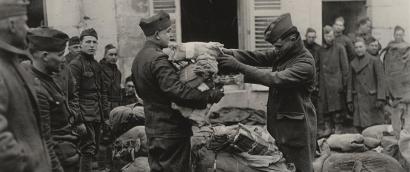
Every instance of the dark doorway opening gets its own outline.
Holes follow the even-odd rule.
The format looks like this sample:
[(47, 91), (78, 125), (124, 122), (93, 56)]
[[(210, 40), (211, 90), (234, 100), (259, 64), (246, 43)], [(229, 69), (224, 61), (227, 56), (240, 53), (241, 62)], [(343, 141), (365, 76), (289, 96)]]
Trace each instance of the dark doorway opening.
[(238, 28), (237, 5), (237, 0), (181, 0), (181, 10), (182, 42), (196, 41), (207, 42), (211, 41), (223, 43), (227, 48), (238, 48)]
[(358, 0), (354, 1), (350, 0), (338, 0), (340, 1), (334, 0), (324, 0), (322, 4), (322, 21), (323, 25), (328, 25), (332, 26), (334, 22), (334, 21), (337, 17), (341, 16), (344, 18), (345, 22), (345, 34), (353, 33), (357, 30), (356, 24), (358, 20), (359, 19), (365, 16), (366, 16), (366, 1), (364, 0)]
[(27, 24), (30, 27), (34, 27), (45, 26), (46, 24), (45, 19), (45, 15), (44, 4), (43, 0), (31, 0), (29, 5), (27, 9), (28, 9), (27, 14), (28, 17)]

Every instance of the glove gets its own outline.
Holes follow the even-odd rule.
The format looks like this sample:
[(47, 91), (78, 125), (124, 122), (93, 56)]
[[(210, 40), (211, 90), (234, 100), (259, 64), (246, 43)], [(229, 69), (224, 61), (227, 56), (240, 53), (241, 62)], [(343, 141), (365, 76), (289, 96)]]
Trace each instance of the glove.
[(218, 68), (224, 70), (232, 71), (236, 71), (240, 70), (240, 69), (243, 64), (241, 63), (236, 59), (233, 56), (229, 55), (225, 55), (217, 57), (218, 64)]
[(209, 99), (208, 98), (208, 103), (215, 104), (213, 103), (218, 103), (223, 97), (224, 96), (224, 92), (222, 90), (216, 89), (212, 89), (214, 90), (210, 90)]
[(377, 100), (376, 103), (376, 107), (379, 109), (383, 109), (385, 105), (385, 102), (382, 100)]
[(349, 111), (350, 112), (354, 112), (354, 108), (353, 103), (349, 103), (348, 102), (347, 107)]

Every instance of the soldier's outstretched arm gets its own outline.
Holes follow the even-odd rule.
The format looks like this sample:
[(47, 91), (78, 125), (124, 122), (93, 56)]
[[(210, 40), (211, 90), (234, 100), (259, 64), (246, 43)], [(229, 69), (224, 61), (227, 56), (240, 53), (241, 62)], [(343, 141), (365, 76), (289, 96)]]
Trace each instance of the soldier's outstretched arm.
[(166, 93), (167, 97), (172, 101), (179, 105), (194, 108), (198, 108), (202, 109), (205, 108), (208, 102), (209, 94), (206, 92), (202, 92), (195, 88), (189, 86), (180, 81), (179, 76), (176, 70), (173, 66), (168, 60), (168, 58), (165, 54), (164, 56), (158, 58), (152, 62), (150, 67), (153, 75), (156, 79), (161, 90)]
[(229, 55), (233, 56), (240, 62), (248, 65), (260, 67), (272, 67), (273, 62), (274, 62), (277, 57), (278, 56), (276, 51), (272, 48), (272, 49), (265, 50), (251, 51), (242, 50), (230, 49), (223, 49), (223, 52)]
[(27, 164), (24, 151), (20, 143), (17, 142), (13, 134), (8, 128), (8, 121), (6, 115), (14, 115), (12, 114), (7, 114), (7, 109), (9, 105), (9, 92), (11, 91), (6, 86), (4, 78), (0, 75), (0, 163), (0, 169), (5, 171), (22, 172), (26, 168)]

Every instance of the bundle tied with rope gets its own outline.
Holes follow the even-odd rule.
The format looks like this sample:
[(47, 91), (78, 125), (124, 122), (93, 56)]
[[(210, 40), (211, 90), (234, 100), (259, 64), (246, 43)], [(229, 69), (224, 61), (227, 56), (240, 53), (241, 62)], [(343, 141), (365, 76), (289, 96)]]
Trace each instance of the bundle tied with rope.
[[(179, 70), (180, 80), (190, 86), (197, 89), (202, 92), (214, 89), (222, 89), (222, 85), (217, 82), (218, 64), (215, 58), (220, 55), (223, 44), (212, 42), (207, 43), (201, 42), (187, 42), (189, 43), (173, 44), (163, 50), (169, 57), (169, 59), (175, 67)], [(172, 108), (179, 111), (184, 117), (189, 119), (193, 121), (196, 125), (201, 126), (208, 124), (207, 116), (210, 109), (212, 105), (208, 103), (207, 108), (203, 109), (196, 109), (180, 106), (175, 103), (172, 103)]]

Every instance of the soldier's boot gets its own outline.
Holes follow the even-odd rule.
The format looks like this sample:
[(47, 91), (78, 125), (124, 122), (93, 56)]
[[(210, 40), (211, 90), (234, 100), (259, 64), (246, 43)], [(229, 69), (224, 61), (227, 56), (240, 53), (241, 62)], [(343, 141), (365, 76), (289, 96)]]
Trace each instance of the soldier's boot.
[(80, 172), (92, 172), (92, 168), (93, 156), (89, 154), (83, 154), (80, 160)]

